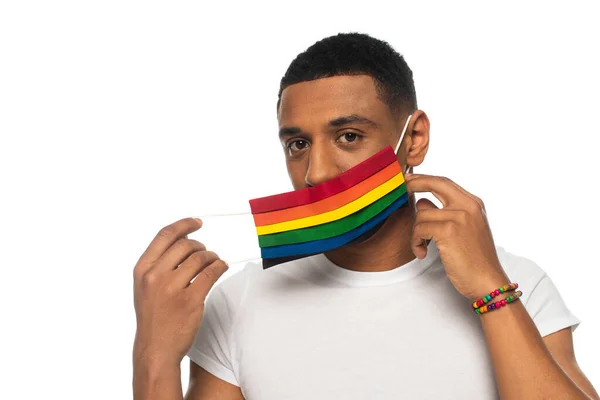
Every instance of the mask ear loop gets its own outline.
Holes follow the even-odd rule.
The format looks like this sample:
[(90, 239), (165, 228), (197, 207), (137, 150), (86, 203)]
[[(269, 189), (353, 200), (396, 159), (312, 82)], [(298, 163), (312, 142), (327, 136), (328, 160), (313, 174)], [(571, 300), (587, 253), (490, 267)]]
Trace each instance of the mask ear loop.
[(234, 216), (251, 215), (251, 212), (247, 211), (245, 212), (223, 213), (221, 214), (205, 214), (198, 217), (195, 217), (200, 219), (209, 218), (221, 217), (230, 216)]
[[(407, 119), (404, 127), (399, 140), (395, 148), (395, 149), (394, 153), (397, 155), (399, 148), (402, 142), (404, 136), (406, 132), (407, 128), (412, 116), (412, 115), (413, 114), (409, 115)], [(408, 172), (408, 167), (407, 165), (406, 172)]]

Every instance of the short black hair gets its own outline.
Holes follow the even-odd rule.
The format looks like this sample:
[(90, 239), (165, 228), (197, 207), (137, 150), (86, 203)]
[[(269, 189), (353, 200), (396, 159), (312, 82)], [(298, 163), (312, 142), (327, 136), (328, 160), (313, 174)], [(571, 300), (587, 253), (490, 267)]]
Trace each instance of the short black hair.
[(388, 106), (392, 113), (397, 113), (404, 110), (411, 112), (417, 110), (417, 102), (412, 71), (404, 60), (403, 56), (396, 51), (386, 42), (361, 33), (341, 33), (319, 40), (297, 56), (291, 63), (281, 80), (277, 105), (278, 111), (283, 90), (293, 84), (323, 78), (344, 75), (358, 75), (363, 74), (370, 75), (374, 80), (377, 92), (381, 100)]

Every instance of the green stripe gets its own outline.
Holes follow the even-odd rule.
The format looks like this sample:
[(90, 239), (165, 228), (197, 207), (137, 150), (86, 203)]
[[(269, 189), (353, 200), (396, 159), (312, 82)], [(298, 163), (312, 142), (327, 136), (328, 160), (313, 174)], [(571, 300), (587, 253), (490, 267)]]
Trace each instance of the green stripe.
[(366, 207), (342, 219), (311, 227), (304, 228), (278, 233), (263, 235), (258, 236), (259, 240), (259, 244), (260, 248), (308, 242), (334, 237), (343, 234), (352, 230), (363, 224), (378, 214), (403, 195), (406, 191), (405, 183), (404, 183), (378, 200), (372, 203)]

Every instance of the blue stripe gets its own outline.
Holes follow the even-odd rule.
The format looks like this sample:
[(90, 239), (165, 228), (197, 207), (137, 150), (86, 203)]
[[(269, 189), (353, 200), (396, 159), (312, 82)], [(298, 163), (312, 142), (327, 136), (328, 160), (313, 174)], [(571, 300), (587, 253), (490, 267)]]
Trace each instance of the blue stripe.
[(371, 229), (391, 215), (391, 213), (405, 204), (409, 195), (405, 193), (380, 213), (362, 225), (344, 234), (331, 238), (303, 243), (262, 248), (261, 253), (262, 258), (265, 259), (303, 255), (308, 255), (320, 253), (340, 247), (350, 242)]

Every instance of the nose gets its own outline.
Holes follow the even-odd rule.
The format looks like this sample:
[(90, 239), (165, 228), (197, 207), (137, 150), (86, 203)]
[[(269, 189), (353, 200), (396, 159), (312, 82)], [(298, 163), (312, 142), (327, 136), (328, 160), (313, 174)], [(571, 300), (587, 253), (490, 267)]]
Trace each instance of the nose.
[(319, 147), (315, 145), (311, 147), (309, 162), (305, 178), (305, 183), (309, 186), (315, 186), (319, 184), (335, 177), (341, 172), (330, 152), (322, 146)]

